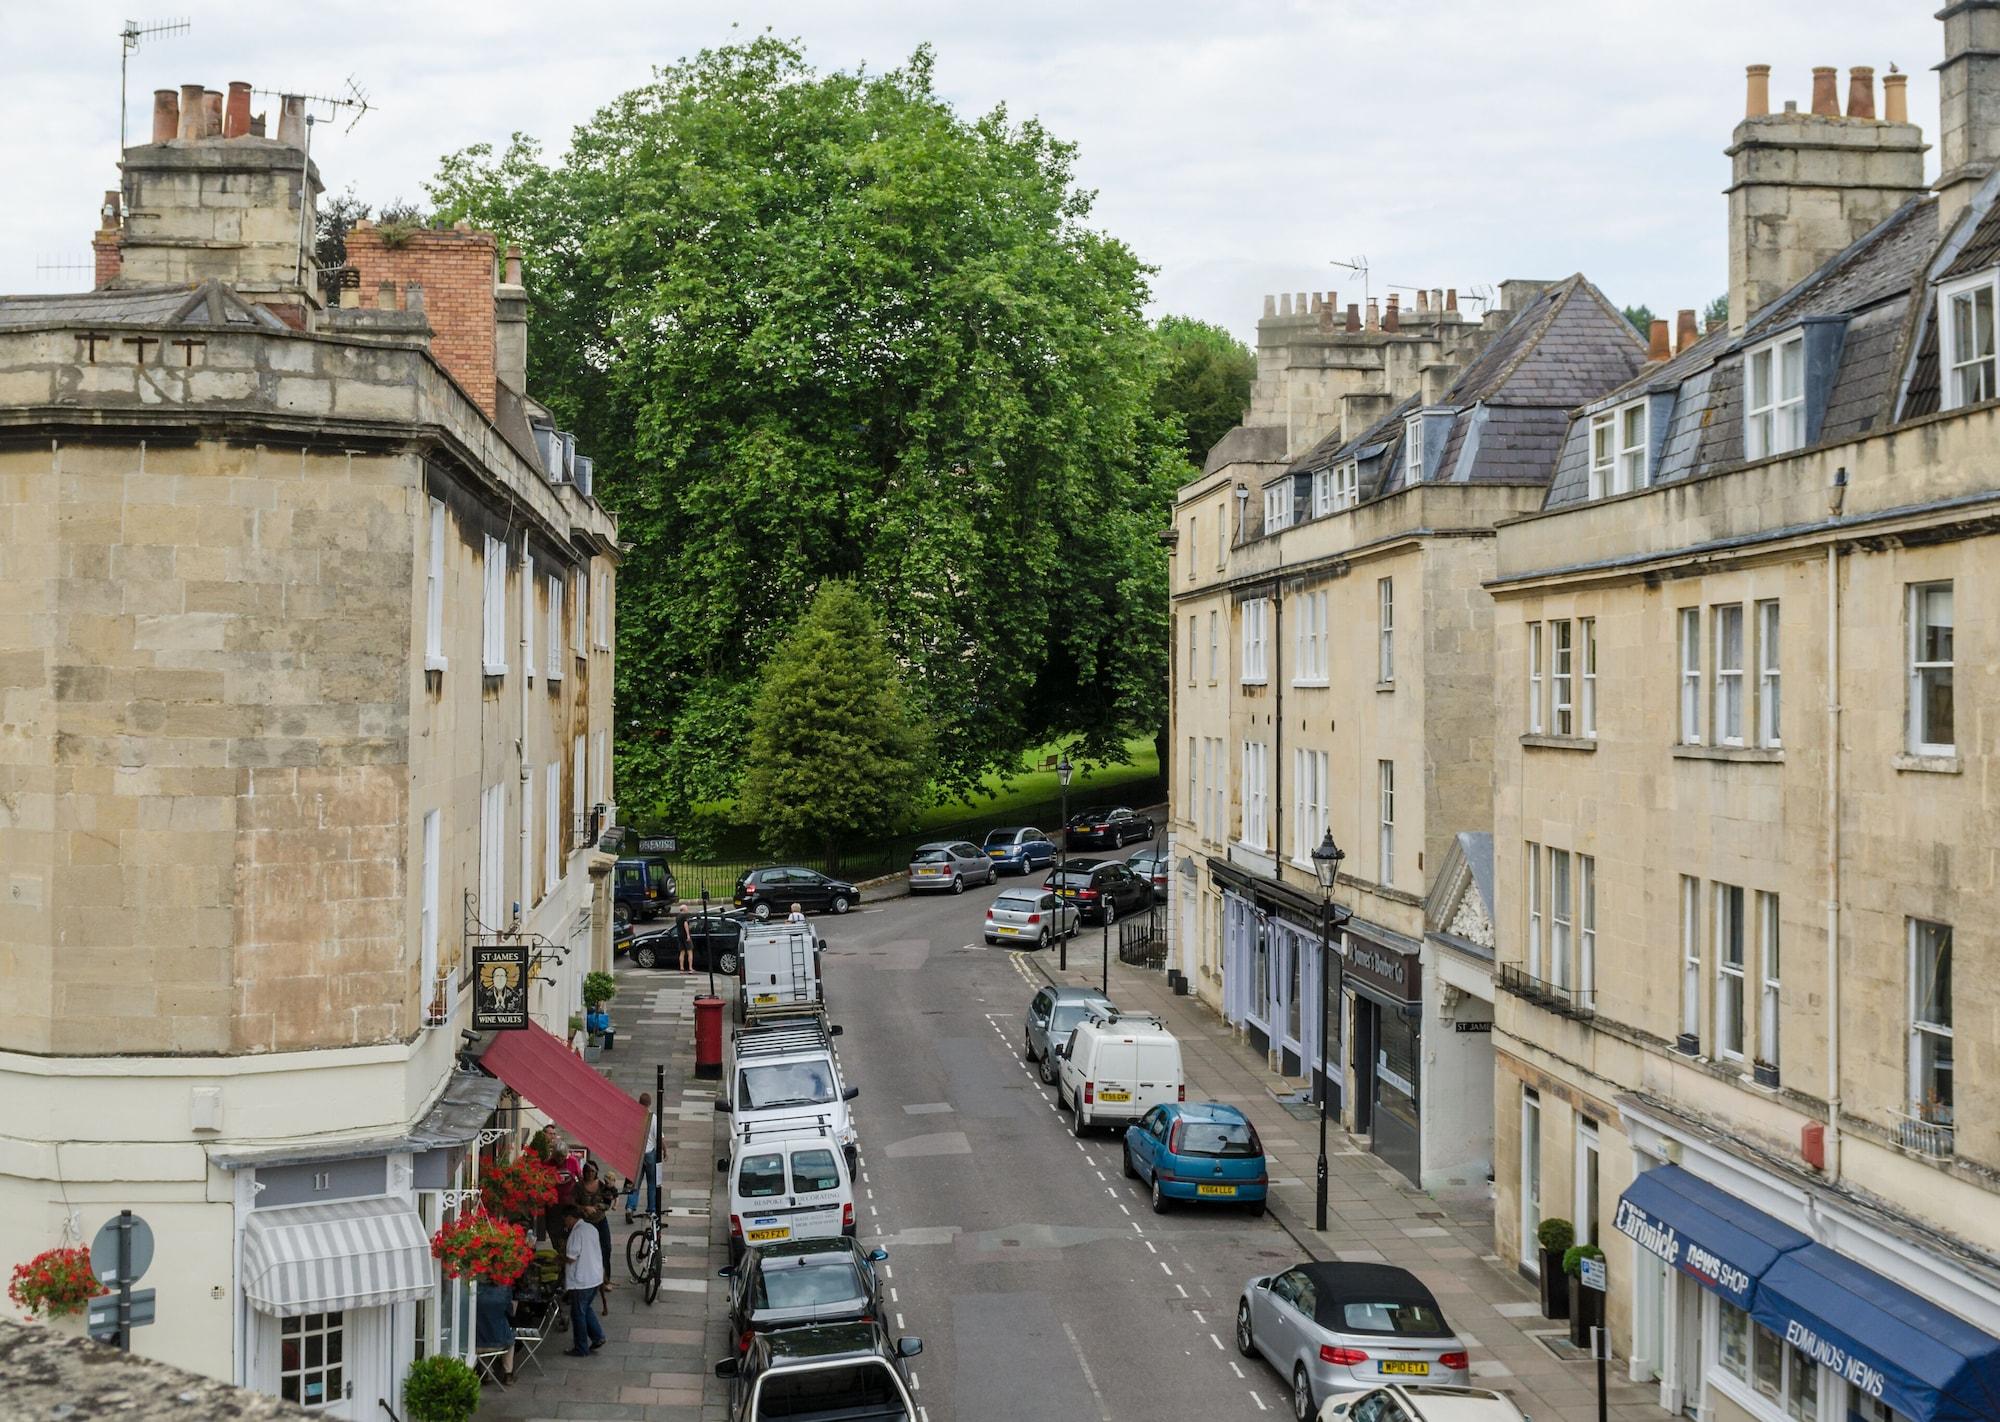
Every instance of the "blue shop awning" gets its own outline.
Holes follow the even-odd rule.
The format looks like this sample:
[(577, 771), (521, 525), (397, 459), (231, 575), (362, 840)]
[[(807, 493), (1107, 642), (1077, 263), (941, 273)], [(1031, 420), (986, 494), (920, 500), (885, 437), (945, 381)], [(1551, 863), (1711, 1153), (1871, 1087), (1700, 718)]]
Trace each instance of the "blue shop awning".
[(1811, 1245), (1810, 1237), (1671, 1163), (1641, 1174), (1619, 1199), (1614, 1225), (1642, 1247), (1746, 1311), (1751, 1309), (1755, 1285), (1780, 1257)]
[(1815, 1244), (1779, 1257), (1759, 1280), (1752, 1314), (1758, 1322), (1868, 1394), (1918, 1422), (1986, 1422), (2000, 1416), (2000, 1340), (1874, 1271), (1823, 1246)]

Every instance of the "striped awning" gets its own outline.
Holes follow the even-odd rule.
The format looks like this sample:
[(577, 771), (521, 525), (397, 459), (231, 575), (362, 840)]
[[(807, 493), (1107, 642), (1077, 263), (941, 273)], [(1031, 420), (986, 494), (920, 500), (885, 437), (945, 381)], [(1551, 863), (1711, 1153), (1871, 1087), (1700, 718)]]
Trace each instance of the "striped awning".
[(243, 1240), (243, 1289), (254, 1308), (282, 1318), (389, 1304), (429, 1297), (435, 1287), (435, 1268), (423, 1223), (408, 1203), (398, 1199), (380, 1197), (255, 1211), (250, 1215)]

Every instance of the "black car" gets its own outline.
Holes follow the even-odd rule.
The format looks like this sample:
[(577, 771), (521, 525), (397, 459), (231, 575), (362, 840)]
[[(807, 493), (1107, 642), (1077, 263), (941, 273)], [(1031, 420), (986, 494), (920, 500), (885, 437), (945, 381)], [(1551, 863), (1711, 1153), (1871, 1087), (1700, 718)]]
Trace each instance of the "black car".
[(1081, 859), (1069, 863), (1050, 874), (1044, 883), (1044, 887), (1076, 905), (1083, 923), (1114, 923), (1120, 915), (1144, 910), (1153, 903), (1153, 887), (1149, 879), (1136, 874), (1122, 861)]
[(784, 1417), (792, 1422), (833, 1422), (837, 1419), (867, 1418), (871, 1422), (916, 1422), (917, 1412), (905, 1360), (922, 1353), (922, 1339), (908, 1336), (892, 1342), (880, 1321), (802, 1326), (754, 1333), (740, 1357), (731, 1357), (714, 1364), (715, 1376), (732, 1380), (727, 1417), (732, 1422), (757, 1422)]
[(742, 876), (736, 888), (734, 902), (760, 921), (776, 916), (783, 918), (795, 902), (806, 912), (830, 911), (837, 914), (844, 913), (861, 898), (854, 885), (811, 870), (793, 867), (767, 867), (749, 871)]
[(1131, 842), (1151, 841), (1156, 834), (1152, 820), (1126, 807), (1088, 809), (1070, 817), (1065, 826), (1065, 845), (1067, 849), (1090, 848), (1121, 848)]
[(616, 862), (613, 878), (615, 907), (623, 910), (628, 921), (650, 921), (671, 909), (677, 898), (675, 879), (664, 860), (650, 858), (621, 858)]
[(836, 1322), (871, 1322), (882, 1318), (882, 1284), (874, 1265), (889, 1258), (885, 1249), (865, 1249), (851, 1238), (790, 1240), (747, 1249), (739, 1264), (722, 1268), (719, 1275), (730, 1280), (730, 1332), (737, 1339), (739, 1353), (747, 1352), (754, 1334), (779, 1327)]
[(740, 945), (744, 919), (739, 913), (733, 911), (704, 915), (698, 913), (681, 916), (670, 924), (648, 928), (626, 928), (614, 937), (614, 953), (626, 954), (632, 963), (641, 968), (678, 967), (683, 946), (692, 946), (694, 970), (735, 974), (741, 963)]

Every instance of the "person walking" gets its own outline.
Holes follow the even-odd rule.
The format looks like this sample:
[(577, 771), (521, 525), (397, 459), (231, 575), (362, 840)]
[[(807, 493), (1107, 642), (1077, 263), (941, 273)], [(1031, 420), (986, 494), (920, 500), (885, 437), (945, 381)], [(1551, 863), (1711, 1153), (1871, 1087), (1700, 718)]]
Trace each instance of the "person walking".
[[(678, 925), (679, 949), (679, 971), (691, 974), (694, 970), (693, 932), (690, 920), (683, 915)], [(709, 925), (703, 924), (705, 930)]]
[(593, 1302), (605, 1279), (606, 1273), (596, 1228), (572, 1209), (561, 1209), (560, 1236), (564, 1241), (564, 1284), (570, 1315), (573, 1347), (567, 1351), (568, 1356), (588, 1357), (604, 1345), (606, 1337), (594, 1311)]
[(624, 1205), (625, 1223), (630, 1226), (637, 1211), (642, 1177), (646, 1192), (646, 1214), (657, 1214), (659, 1209), (658, 1148), (658, 1118), (654, 1111), (652, 1093), (642, 1093), (638, 1100), (647, 1113), (647, 1136), (641, 1174), (631, 1181)]

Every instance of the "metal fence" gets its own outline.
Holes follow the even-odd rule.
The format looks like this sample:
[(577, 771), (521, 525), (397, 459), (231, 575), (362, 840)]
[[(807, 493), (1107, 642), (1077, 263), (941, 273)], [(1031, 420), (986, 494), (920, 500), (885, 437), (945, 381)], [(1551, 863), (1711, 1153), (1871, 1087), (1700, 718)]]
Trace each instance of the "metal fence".
[(1122, 919), (1117, 923), (1120, 960), (1127, 964), (1157, 971), (1164, 968), (1167, 954), (1167, 918), (1164, 905), (1156, 900), (1142, 915)]

